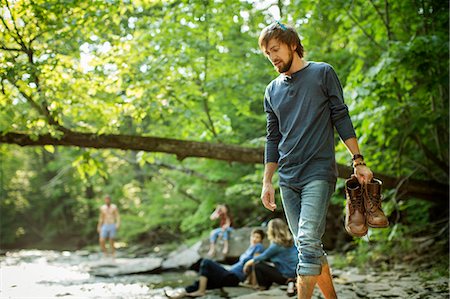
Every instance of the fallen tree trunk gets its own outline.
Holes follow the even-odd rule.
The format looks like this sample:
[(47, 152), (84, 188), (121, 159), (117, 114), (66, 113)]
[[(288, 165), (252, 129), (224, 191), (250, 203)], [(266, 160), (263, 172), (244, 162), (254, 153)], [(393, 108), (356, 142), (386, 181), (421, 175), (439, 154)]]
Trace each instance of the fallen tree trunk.
[[(200, 157), (231, 162), (248, 163), (256, 164), (263, 163), (263, 148), (251, 148), (234, 145), (220, 144), (172, 139), (167, 138), (111, 134), (105, 135), (99, 135), (91, 133), (83, 133), (68, 131), (58, 138), (47, 134), (43, 135), (33, 136), (21, 133), (12, 133), (0, 134), (0, 143), (15, 144), (22, 146), (42, 146), (46, 145), (65, 146), (75, 146), (87, 148), (110, 148), (126, 150), (138, 150), (150, 152), (159, 152), (173, 154), (180, 160), (190, 157)], [(383, 181), (384, 188), (390, 189), (394, 188), (398, 189), (398, 194), (421, 198), (438, 202), (445, 201), (448, 205), (449, 189), (448, 185), (432, 181), (398, 178), (376, 173), (375, 171), (375, 176)], [(353, 171), (351, 167), (338, 164), (339, 177), (344, 178), (348, 178)]]

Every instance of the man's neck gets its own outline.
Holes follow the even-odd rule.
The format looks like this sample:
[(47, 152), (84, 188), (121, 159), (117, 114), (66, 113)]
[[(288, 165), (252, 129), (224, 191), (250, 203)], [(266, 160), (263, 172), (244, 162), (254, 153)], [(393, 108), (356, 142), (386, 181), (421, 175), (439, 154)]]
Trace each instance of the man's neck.
[(293, 60), (291, 67), (288, 71), (284, 73), (285, 75), (290, 76), (294, 73), (304, 68), (307, 64), (307, 63), (304, 59), (299, 57), (297, 53), (295, 51), (294, 55)]

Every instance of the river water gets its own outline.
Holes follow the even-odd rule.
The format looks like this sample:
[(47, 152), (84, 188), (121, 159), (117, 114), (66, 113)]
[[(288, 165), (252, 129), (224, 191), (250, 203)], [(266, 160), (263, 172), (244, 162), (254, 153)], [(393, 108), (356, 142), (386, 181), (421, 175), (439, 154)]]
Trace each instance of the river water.
[(98, 277), (89, 274), (83, 265), (88, 262), (102, 258), (99, 254), (93, 253), (81, 252), (34, 250), (10, 251), (0, 257), (0, 298), (98, 298), (125, 299), (164, 298), (164, 288), (172, 288), (189, 284), (196, 278), (196, 274), (169, 272), (158, 274), (125, 275), (113, 277)]

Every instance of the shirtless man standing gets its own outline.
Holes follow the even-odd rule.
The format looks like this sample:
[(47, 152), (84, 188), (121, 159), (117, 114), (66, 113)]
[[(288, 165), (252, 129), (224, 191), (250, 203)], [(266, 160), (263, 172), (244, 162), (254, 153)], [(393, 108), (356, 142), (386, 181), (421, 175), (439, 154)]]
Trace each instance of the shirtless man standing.
[(104, 257), (108, 255), (105, 244), (106, 239), (109, 239), (111, 254), (113, 258), (115, 256), (115, 252), (114, 241), (116, 233), (120, 226), (120, 218), (118, 209), (116, 205), (111, 203), (111, 199), (108, 194), (105, 198), (105, 204), (100, 207), (100, 212), (97, 230), (100, 236), (99, 240), (101, 248), (104, 254)]

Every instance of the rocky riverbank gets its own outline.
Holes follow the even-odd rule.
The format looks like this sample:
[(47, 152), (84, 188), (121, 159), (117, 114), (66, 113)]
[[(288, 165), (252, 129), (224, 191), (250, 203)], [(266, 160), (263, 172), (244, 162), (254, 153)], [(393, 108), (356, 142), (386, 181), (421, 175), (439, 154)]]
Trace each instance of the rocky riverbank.
[[(101, 258), (98, 253), (45, 251), (33, 250), (9, 252), (0, 257), (0, 272), (2, 279), (0, 290), (0, 298), (97, 298), (120, 299), (158, 299), (166, 298), (164, 291), (170, 291), (185, 285), (189, 284), (197, 278), (197, 273), (191, 270), (177, 271), (168, 271), (156, 274), (144, 274), (118, 275), (107, 277), (92, 275), (86, 270), (85, 265)], [(429, 263), (414, 267), (409, 264), (399, 264), (389, 269), (359, 269), (355, 268), (333, 269), (333, 274), (338, 295), (340, 299), (367, 298), (389, 298), (407, 299), (449, 298), (449, 278), (436, 276), (432, 278), (426, 277), (432, 267)], [(248, 299), (255, 298), (268, 298), (275, 299), (288, 298), (284, 287), (274, 286), (269, 291), (259, 292), (244, 287), (226, 288), (219, 290), (209, 290), (204, 299), (232, 298)], [(323, 298), (317, 288), (313, 299)], [(329, 256), (332, 265), (334, 256)], [(114, 262), (110, 261), (106, 262), (113, 266)]]
[[(207, 238), (190, 246), (182, 245), (170, 252), (154, 248), (130, 247), (118, 249), (116, 259), (103, 258), (98, 251), (65, 251), (26, 250), (3, 252), (0, 256), (0, 298), (92, 298), (129, 299), (166, 298), (165, 293), (190, 284), (197, 279), (198, 274), (191, 269), (205, 255), (208, 248)], [(412, 255), (404, 256), (402, 261), (385, 255), (381, 267), (361, 268), (350, 267), (338, 260), (343, 260), (339, 254), (329, 256), (330, 263), (338, 296), (342, 299), (365, 298), (406, 298), (410, 299), (433, 298), (449, 298), (448, 259), (446, 265), (436, 266), (432, 261), (444, 261), (445, 256), (439, 250), (433, 254), (421, 250)], [(284, 286), (274, 286), (269, 291), (259, 292), (245, 287), (225, 288), (218, 290), (208, 290), (205, 299), (231, 298), (249, 299), (254, 298), (288, 298)], [(233, 261), (248, 247), (251, 228), (243, 228), (233, 231), (230, 243), (230, 251), (227, 257), (222, 256), (219, 241), (217, 260), (223, 263)], [(320, 291), (316, 289), (313, 299), (322, 298)]]
[[(334, 279), (335, 287), (339, 298), (344, 299), (380, 298), (417, 299), (432, 299), (449, 298), (449, 277), (442, 277), (426, 278), (427, 274), (431, 268), (431, 264), (426, 264), (416, 267), (405, 264), (401, 264), (384, 271), (372, 268), (368, 269), (348, 268), (340, 270), (336, 269), (332, 270)], [(246, 299), (259, 298), (282, 299), (288, 298), (285, 287), (274, 286), (270, 290), (257, 292), (242, 287), (238, 288), (225, 288), (222, 290), (210, 290), (204, 298), (207, 299), (230, 298)], [(317, 286), (312, 299), (324, 299)], [(331, 264), (334, 257), (330, 256)]]

